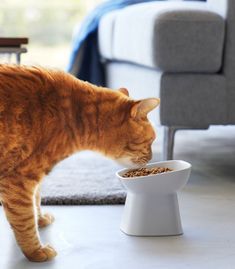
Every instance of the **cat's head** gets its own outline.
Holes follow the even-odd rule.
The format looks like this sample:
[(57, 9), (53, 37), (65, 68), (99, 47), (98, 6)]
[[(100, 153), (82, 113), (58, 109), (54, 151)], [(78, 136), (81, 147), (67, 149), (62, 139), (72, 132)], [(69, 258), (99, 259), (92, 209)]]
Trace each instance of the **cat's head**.
[[(125, 120), (118, 127), (113, 134), (113, 139), (115, 139), (112, 148), (113, 158), (119, 163), (127, 167), (140, 167), (145, 165), (152, 157), (152, 152), (151, 148), (152, 144), (156, 137), (155, 131), (152, 126), (147, 117), (148, 113), (158, 106), (161, 100), (157, 98), (151, 98), (135, 101), (129, 98), (129, 92), (125, 89), (120, 89), (119, 91), (127, 96), (125, 106), (122, 110), (127, 110), (124, 112), (125, 116)], [(123, 111), (120, 109), (116, 116), (117, 117), (123, 118)]]

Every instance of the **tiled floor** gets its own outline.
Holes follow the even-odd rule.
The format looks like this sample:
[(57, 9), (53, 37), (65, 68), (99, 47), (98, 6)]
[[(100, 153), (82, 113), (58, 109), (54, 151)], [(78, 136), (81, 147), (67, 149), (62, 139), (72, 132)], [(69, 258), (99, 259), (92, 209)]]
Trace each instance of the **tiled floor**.
[[(235, 269), (235, 157), (235, 129), (231, 129), (230, 135), (222, 132), (212, 135), (198, 141), (187, 138), (187, 134), (176, 140), (183, 139), (188, 146), (183, 153), (176, 147), (176, 158), (183, 158), (191, 161), (193, 165), (193, 171), (188, 184), (179, 194), (179, 199), (184, 235), (172, 237), (130, 237), (120, 232), (119, 227), (123, 206), (52, 206), (44, 207), (44, 210), (54, 213), (56, 220), (54, 224), (40, 232), (42, 241), (53, 245), (58, 252), (58, 256), (53, 261), (42, 264), (31, 263), (27, 261), (17, 247), (12, 233), (3, 215), (2, 207), (0, 210), (0, 269), (29, 269), (33, 268), (56, 269), (154, 269), (200, 269)], [(200, 133), (195, 133), (196, 137), (200, 138)], [(210, 155), (205, 153), (210, 150)]]

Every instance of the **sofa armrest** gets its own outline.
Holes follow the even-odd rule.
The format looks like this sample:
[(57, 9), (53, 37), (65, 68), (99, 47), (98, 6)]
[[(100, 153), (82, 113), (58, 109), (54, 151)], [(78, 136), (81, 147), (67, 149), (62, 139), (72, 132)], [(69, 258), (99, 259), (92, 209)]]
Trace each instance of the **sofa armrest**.
[(116, 14), (112, 35), (112, 59), (126, 61), (151, 67), (160, 69), (167, 72), (216, 72), (221, 68), (223, 50), (225, 27), (225, 21), (221, 16), (208, 10), (206, 3), (166, 2), (155, 2), (135, 5), (126, 8)]
[(154, 25), (153, 46), (153, 60), (154, 65), (165, 71), (184, 72), (217, 72), (221, 68), (224, 42), (225, 24), (224, 20), (218, 15), (214, 13), (205, 11), (178, 11), (176, 12), (168, 12), (159, 16)]

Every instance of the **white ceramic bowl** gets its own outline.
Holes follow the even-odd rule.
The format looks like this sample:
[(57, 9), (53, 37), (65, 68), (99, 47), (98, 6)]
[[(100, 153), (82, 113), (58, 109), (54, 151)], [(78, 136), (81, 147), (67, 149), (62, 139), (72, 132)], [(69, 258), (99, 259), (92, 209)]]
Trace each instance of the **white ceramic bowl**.
[(131, 235), (144, 236), (178, 235), (183, 233), (182, 229), (177, 196), (177, 191), (183, 187), (187, 183), (191, 170), (191, 164), (180, 160), (173, 160), (169, 161), (159, 162), (148, 164), (146, 168), (161, 167), (167, 167), (173, 170), (173, 171), (163, 173), (140, 177), (124, 178), (122, 175), (131, 169), (123, 169), (117, 172), (116, 175), (127, 190), (127, 197), (121, 224), (121, 230), (127, 234)]

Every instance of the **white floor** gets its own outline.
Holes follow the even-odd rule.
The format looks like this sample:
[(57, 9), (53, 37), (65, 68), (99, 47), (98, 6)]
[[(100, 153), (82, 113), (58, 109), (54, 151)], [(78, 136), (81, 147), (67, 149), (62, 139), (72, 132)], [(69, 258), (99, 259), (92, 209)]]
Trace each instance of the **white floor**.
[[(184, 235), (173, 237), (146, 237), (131, 237), (122, 233), (119, 229), (123, 206), (52, 206), (44, 207), (44, 210), (54, 213), (56, 220), (53, 225), (40, 232), (43, 243), (49, 243), (57, 249), (58, 255), (54, 261), (42, 264), (29, 263), (23, 256), (16, 245), (13, 235), (3, 215), (2, 207), (0, 210), (0, 269), (26, 269), (30, 268), (73, 269), (157, 269), (183, 269), (187, 268), (194, 269), (235, 269), (235, 263), (235, 143), (235, 134), (226, 139), (218, 134), (201, 140), (200, 146), (195, 139), (194, 142), (198, 150), (192, 151), (193, 142), (185, 137), (185, 143), (189, 143), (188, 152), (181, 153), (179, 148), (175, 157), (190, 159), (194, 168), (192, 175), (188, 184), (179, 194), (179, 199)], [(206, 139), (213, 140), (216, 146), (206, 143)], [(209, 158), (205, 151), (213, 152)]]
[(57, 220), (52, 226), (41, 231), (42, 241), (51, 243), (59, 253), (55, 261), (44, 264), (34, 264), (26, 261), (16, 245), (15, 241), (1, 210), (0, 228), (0, 269), (9, 269), (46, 268), (64, 269), (68, 268), (95, 269), (143, 268), (152, 269), (158, 268), (175, 269), (194, 268), (207, 269), (212, 268), (235, 269), (235, 199), (234, 195), (235, 187), (223, 184), (221, 193), (215, 191), (219, 188), (214, 188), (214, 194), (207, 194), (206, 188), (197, 191), (189, 190), (180, 194), (181, 213), (184, 232), (184, 236), (154, 238), (134, 237), (125, 236), (119, 229), (119, 225), (123, 206), (50, 206), (43, 208), (47, 211), (53, 212)]

